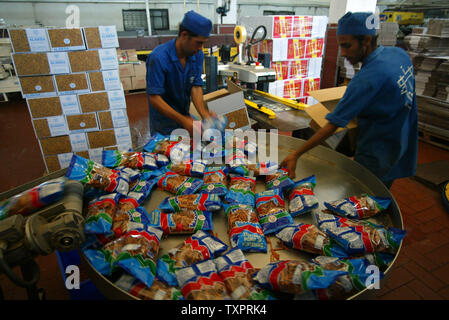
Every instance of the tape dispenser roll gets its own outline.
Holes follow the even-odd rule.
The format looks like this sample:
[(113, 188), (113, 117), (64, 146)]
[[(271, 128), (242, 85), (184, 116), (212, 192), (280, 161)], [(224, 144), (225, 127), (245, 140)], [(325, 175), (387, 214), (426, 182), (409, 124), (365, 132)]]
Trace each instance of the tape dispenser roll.
[(237, 44), (244, 43), (246, 39), (247, 35), (246, 28), (243, 26), (236, 26), (234, 30), (234, 39), (236, 43)]

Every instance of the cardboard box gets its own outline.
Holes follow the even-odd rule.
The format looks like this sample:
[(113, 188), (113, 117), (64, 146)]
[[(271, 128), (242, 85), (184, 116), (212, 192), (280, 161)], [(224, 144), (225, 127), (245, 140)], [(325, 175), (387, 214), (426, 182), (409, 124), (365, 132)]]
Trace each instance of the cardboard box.
[(99, 111), (108, 110), (109, 108), (109, 101), (107, 92), (97, 92), (95, 93), (84, 94), (78, 95), (78, 96), (82, 113), (86, 113)]
[(131, 77), (132, 90), (133, 89), (145, 89), (146, 87), (146, 77), (144, 76), (134, 76), (136, 77)]
[(146, 77), (146, 64), (141, 62), (140, 64), (133, 64), (134, 71), (134, 75), (137, 76), (142, 76)]
[(66, 120), (64, 116), (53, 116), (55, 117), (50, 117), (39, 119), (33, 120), (33, 125), (35, 129), (36, 136), (39, 138), (51, 137), (67, 135), (69, 133), (67, 124)]
[(52, 137), (51, 137), (39, 140), (43, 154), (46, 155), (53, 155), (72, 152), (72, 147), (70, 141), (70, 139), (68, 135), (64, 135), (66, 136)]
[(76, 114), (82, 113), (81, 112), (79, 101), (77, 95), (61, 95), (63, 96), (59, 96), (60, 106), (61, 104), (62, 111), (65, 115)]
[(11, 41), (14, 52), (45, 52), (50, 51), (50, 45), (46, 29), (42, 28), (31, 29), (27, 28), (28, 29), (9, 29), (8, 31)]
[(88, 27), (83, 28), (84, 37), (86, 42), (87, 49), (102, 48), (115, 48), (119, 47), (118, 38), (115, 25), (110, 26)]
[(99, 130), (99, 128), (96, 115), (95, 113), (83, 113), (85, 114), (73, 115), (69, 115), (65, 117), (67, 117), (67, 121), (68, 127), (71, 132), (76, 131), (88, 132), (89, 131)]
[(71, 73), (72, 71), (70, 67), (70, 63), (69, 59), (68, 54), (67, 52), (47, 52), (47, 57), (50, 69), (50, 73), (53, 74), (64, 74)]
[(90, 71), (99, 70), (101, 69), (101, 65), (99, 56), (99, 52), (96, 50), (85, 50), (83, 51), (74, 51), (68, 52), (68, 55), (72, 72), (77, 72)]
[(120, 78), (118, 69), (114, 70), (101, 71), (102, 74), (104, 86), (106, 91), (113, 90), (118, 90), (122, 89), (122, 86)]
[(46, 53), (15, 53), (17, 54), (12, 54), (12, 56), (16, 73), (19, 76), (46, 75), (50, 74), (50, 69)]
[(109, 103), (109, 107), (111, 110), (114, 109), (126, 109), (126, 101), (125, 97), (124, 92), (123, 90), (112, 90), (107, 92), (108, 96)]
[[(45, 157), (45, 162), (49, 173), (55, 171), (69, 167), (73, 154), (72, 152), (68, 153), (65, 153), (56, 155), (48, 156)], [(87, 151), (82, 152), (84, 153), (76, 153), (82, 156), (87, 154), (88, 155)]]
[(88, 76), (91, 89), (92, 92), (100, 91), (104, 91), (105, 89), (105, 87), (102, 72), (100, 71), (96, 72), (88, 72)]
[(117, 50), (117, 54), (118, 60), (119, 63), (134, 62), (139, 62), (136, 50), (134, 49), (129, 49), (127, 50)]
[[(226, 129), (237, 129), (239, 128), (243, 130), (249, 129), (251, 126), (246, 106), (244, 101), (243, 90), (239, 87), (227, 79), (228, 89), (222, 89), (204, 95), (203, 98), (205, 107), (219, 115), (226, 115), (228, 122)], [(199, 116), (192, 102), (190, 108), (190, 113)]]
[(116, 144), (119, 150), (125, 151), (133, 148), (132, 143), (132, 139), (130, 130), (129, 125), (125, 127), (115, 128), (114, 131), (116, 139)]
[(42, 118), (46, 117), (62, 115), (63, 111), (59, 97), (51, 97), (47, 98), (41, 98), (27, 99), (27, 102), (32, 118)]
[(118, 60), (116, 52), (116, 50), (112, 48), (104, 48), (102, 49), (98, 49), (99, 59), (100, 57), (101, 70), (113, 70), (118, 69)]
[(87, 135), (90, 148), (92, 149), (109, 146), (116, 145), (116, 140), (115, 131), (113, 130), (101, 130), (103, 131), (98, 131), (88, 132)]
[(125, 77), (131, 77), (136, 75), (135, 73), (133, 64), (120, 64), (119, 66), (119, 70), (120, 78)]
[(131, 77), (121, 77), (120, 80), (124, 91), (125, 90), (131, 90), (133, 89), (132, 84)]
[(47, 31), (50, 43), (51, 51), (64, 51), (81, 50), (85, 50), (86, 48), (84, 41), (84, 39), (81, 28), (56, 28), (52, 29), (48, 29)]
[(71, 150), (74, 152), (80, 152), (88, 150), (88, 141), (86, 133), (81, 132), (79, 133), (73, 133), (69, 134), (69, 138), (71, 146)]
[(89, 82), (88, 81), (87, 74), (83, 72), (84, 73), (76, 73), (61, 75), (56, 75), (54, 76), (58, 91), (59, 95), (74, 94), (80, 94), (90, 92)]
[[(319, 90), (309, 92), (309, 95), (319, 101), (317, 104), (307, 107), (305, 111), (312, 119), (310, 125), (315, 131), (321, 128), (328, 122), (325, 118), (326, 115), (334, 110), (341, 98), (342, 98), (347, 87), (345, 86), (332, 88)], [(351, 129), (358, 127), (355, 119), (349, 122), (346, 128)], [(345, 129), (343, 128), (337, 129), (337, 133)]]
[(101, 130), (116, 128), (125, 127), (129, 127), (129, 123), (126, 111), (126, 109), (118, 109), (114, 110), (101, 112), (98, 112), (98, 118), (100, 125)]
[(19, 81), (22, 93), (23, 98), (28, 98), (47, 97), (56, 96), (56, 89), (54, 81), (53, 76), (35, 76), (33, 77), (19, 77)]

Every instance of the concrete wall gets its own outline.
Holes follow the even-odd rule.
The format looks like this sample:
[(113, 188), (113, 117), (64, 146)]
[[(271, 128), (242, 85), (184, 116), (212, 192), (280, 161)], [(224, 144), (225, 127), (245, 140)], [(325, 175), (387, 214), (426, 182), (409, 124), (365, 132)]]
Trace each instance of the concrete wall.
[[(4, 19), (8, 25), (31, 27), (38, 26), (45, 26), (66, 27), (66, 21), (69, 16), (66, 12), (67, 5), (78, 5), (80, 16), (80, 26), (116, 25), (118, 31), (123, 31), (122, 9), (145, 9), (145, 1), (94, 1), (81, 0), (77, 1), (33, 1), (17, 0), (15, 1), (0, 1), (0, 18)], [(224, 24), (237, 24), (239, 16), (262, 16), (264, 10), (288, 10), (300, 15), (328, 15), (329, 8), (319, 8), (307, 5), (304, 1), (290, 0), (278, 0), (274, 5), (272, 1), (260, 0), (231, 0), (231, 9), (223, 20)], [(215, 23), (220, 23), (220, 15), (216, 13), (216, 8), (223, 5), (223, 0), (202, 0), (198, 1), (168, 0), (159, 1), (149, 0), (150, 8), (168, 9), (170, 29), (176, 31), (185, 11), (194, 10), (209, 18)], [(326, 3), (326, 0), (314, 2), (317, 3)]]

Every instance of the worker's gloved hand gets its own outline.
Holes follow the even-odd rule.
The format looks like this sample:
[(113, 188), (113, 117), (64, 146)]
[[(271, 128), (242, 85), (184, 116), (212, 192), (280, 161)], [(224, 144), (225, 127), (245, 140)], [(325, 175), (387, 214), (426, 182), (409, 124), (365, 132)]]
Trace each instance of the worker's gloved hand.
[(288, 176), (292, 179), (296, 178), (296, 174), (295, 174), (297, 163), (298, 157), (294, 154), (293, 153), (289, 155), (281, 162), (280, 167), (282, 168), (286, 168), (288, 171)]

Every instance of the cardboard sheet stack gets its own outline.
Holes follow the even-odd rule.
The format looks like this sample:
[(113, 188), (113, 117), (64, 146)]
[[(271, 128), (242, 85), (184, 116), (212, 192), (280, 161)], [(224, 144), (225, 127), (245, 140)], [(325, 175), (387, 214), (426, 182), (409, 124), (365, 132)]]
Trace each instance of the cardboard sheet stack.
[(22, 95), (26, 99), (35, 133), (40, 146), (43, 158), (48, 172), (68, 167), (73, 153), (101, 163), (102, 150), (107, 149), (115, 149), (126, 150), (132, 147), (132, 143), (124, 93), (120, 82), (116, 49), (119, 45), (115, 26), (98, 26), (100, 27), (63, 28), (8, 29), (13, 49), (12, 57), (16, 73), (19, 77)]
[(380, 22), (380, 27), (377, 42), (379, 45), (388, 46), (395, 46), (397, 41), (397, 34), (399, 30), (399, 26), (398, 23), (394, 22)]
[(264, 16), (260, 17), (241, 17), (240, 24), (246, 28), (247, 34), (247, 38), (250, 38), (258, 26), (262, 25), (266, 27), (267, 31), (267, 35), (265, 40), (252, 47), (252, 53), (253, 57), (257, 58), (258, 53), (267, 53), (271, 54), (271, 68), (275, 68), (277, 75), (277, 80), (269, 84), (269, 93), (280, 97), (298, 100), (308, 104), (312, 104), (316, 103), (315, 99), (309, 96), (308, 92), (320, 89), (320, 83), (322, 60), (324, 49), (324, 41), (328, 20), (327, 16)]

